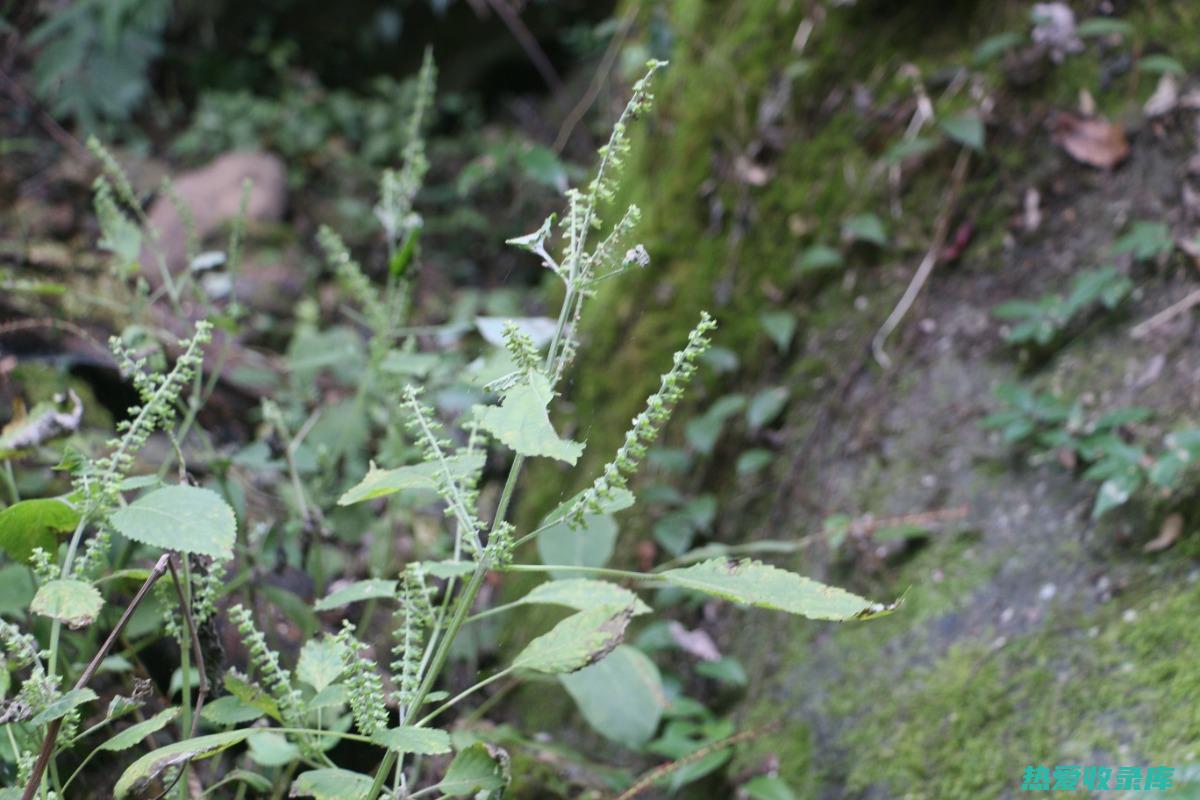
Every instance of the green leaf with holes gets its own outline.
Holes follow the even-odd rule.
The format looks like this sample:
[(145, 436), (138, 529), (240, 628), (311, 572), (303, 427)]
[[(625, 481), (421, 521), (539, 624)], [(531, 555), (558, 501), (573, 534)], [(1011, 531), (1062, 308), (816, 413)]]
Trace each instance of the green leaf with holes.
[(164, 549), (209, 556), (218, 559), (227, 559), (232, 556), (236, 535), (236, 521), (233, 510), (219, 495), (208, 489), (174, 484), (149, 492), (111, 515), (110, 522), (116, 530), (129, 539)]

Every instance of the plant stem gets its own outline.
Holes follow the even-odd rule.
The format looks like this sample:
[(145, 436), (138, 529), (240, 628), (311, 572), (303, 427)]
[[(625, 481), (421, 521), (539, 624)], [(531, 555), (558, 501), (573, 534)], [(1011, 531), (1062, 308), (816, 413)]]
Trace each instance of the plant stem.
[[(141, 587), (125, 610), (114, 628), (75, 684), (74, 689), (83, 689), (92, 677), (127, 623), (152, 587), (167, 570), (170, 556), (165, 553), (158, 561)], [(62, 717), (49, 723), (40, 751), (20, 800), (32, 800), (37, 793), (43, 775), (52, 756), (59, 730), (62, 724)]]
[(477, 683), (463, 691), (424, 717), (416, 723), (417, 728), (427, 724), (442, 713), (470, 695), (482, 689), (488, 685), (512, 673), (514, 667), (510, 666)]
[(5, 461), (3, 471), (0, 475), (4, 478), (4, 482), (9, 493), (11, 500), (10, 504), (15, 504), (20, 502), (20, 495), (16, 484), (11, 461)]

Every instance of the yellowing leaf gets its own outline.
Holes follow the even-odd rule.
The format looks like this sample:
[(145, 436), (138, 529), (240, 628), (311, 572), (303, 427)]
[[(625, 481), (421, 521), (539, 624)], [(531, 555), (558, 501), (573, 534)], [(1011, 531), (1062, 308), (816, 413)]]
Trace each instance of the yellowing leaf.
[(619, 644), (634, 610), (632, 606), (602, 605), (579, 612), (563, 620), (548, 632), (530, 642), (514, 661), (516, 668), (552, 674), (573, 672), (603, 659)]
[(85, 627), (93, 622), (103, 606), (103, 601), (99, 592), (89, 583), (72, 579), (59, 579), (50, 581), (40, 587), (30, 605), (30, 609), (33, 613), (49, 617), (59, 621), (74, 629)]
[(156, 779), (167, 769), (187, 762), (210, 757), (242, 741), (250, 734), (251, 730), (236, 730), (189, 739), (168, 745), (144, 755), (127, 768), (118, 781), (114, 789), (114, 800), (140, 796), (155, 785)]

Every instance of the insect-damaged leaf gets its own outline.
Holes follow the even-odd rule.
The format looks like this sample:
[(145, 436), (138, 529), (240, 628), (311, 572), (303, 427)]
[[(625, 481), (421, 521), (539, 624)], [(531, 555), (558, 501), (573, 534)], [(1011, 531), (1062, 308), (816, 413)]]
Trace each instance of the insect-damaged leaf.
[(675, 585), (739, 603), (788, 612), (814, 619), (835, 620), (864, 619), (891, 612), (899, 602), (888, 605), (878, 604), (836, 587), (829, 586), (781, 569), (752, 560), (731, 561), (717, 558), (690, 567), (668, 570), (660, 576)]
[(528, 381), (520, 382), (505, 392), (500, 406), (484, 407), (479, 414), (480, 427), (495, 435), (497, 439), (523, 456), (543, 456), (555, 458), (574, 465), (583, 451), (583, 445), (558, 436), (550, 421), (548, 407), (553, 397), (553, 391), (547, 378), (539, 372), (531, 372)]
[(129, 539), (165, 549), (210, 556), (219, 560), (231, 557), (236, 536), (236, 521), (232, 508), (212, 490), (182, 485), (164, 487), (146, 494), (113, 514), (110, 519), (114, 528)]
[(185, 740), (171, 744), (153, 751), (141, 757), (126, 769), (114, 788), (114, 800), (138, 796), (153, 786), (156, 778), (169, 768), (186, 762), (211, 757), (244, 740), (253, 731), (247, 730), (234, 730)]
[(463, 480), (473, 475), (483, 468), (485, 457), (482, 452), (448, 457), (444, 462), (428, 462), (386, 470), (380, 469), (372, 462), (366, 475), (360, 483), (345, 492), (338, 500), (339, 505), (345, 506), (389, 495), (403, 490), (419, 490), (436, 491), (438, 484), (438, 479), (445, 469), (453, 480)]
[(601, 605), (579, 612), (561, 621), (547, 633), (533, 640), (513, 661), (516, 668), (552, 674), (573, 672), (603, 659), (619, 644), (634, 610), (633, 606)]
[(72, 579), (60, 579), (50, 581), (40, 587), (29, 608), (33, 613), (49, 617), (65, 624), (72, 629), (82, 628), (90, 624), (100, 612), (103, 602), (101, 595), (90, 583)]

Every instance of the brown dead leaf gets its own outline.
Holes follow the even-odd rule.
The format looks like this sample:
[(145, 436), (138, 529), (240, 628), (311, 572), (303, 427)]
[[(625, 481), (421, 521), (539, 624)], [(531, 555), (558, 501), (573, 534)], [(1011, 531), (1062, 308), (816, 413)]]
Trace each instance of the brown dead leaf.
[(1072, 157), (1079, 162), (1105, 170), (1112, 169), (1128, 157), (1130, 150), (1128, 142), (1121, 127), (1102, 118), (1086, 119), (1063, 113), (1059, 115), (1055, 123), (1054, 141)]
[(1165, 72), (1160, 78), (1155, 91), (1144, 105), (1143, 110), (1146, 115), (1151, 118), (1165, 115), (1176, 109), (1179, 103), (1179, 88), (1175, 76), (1169, 72)]
[(1164, 521), (1157, 536), (1143, 546), (1143, 551), (1149, 553), (1162, 551), (1174, 544), (1179, 538), (1183, 529), (1183, 516), (1177, 512), (1169, 515)]
[(684, 651), (704, 661), (715, 661), (721, 659), (721, 654), (717, 646), (709, 634), (701, 629), (689, 630), (677, 621), (671, 621), (667, 627), (674, 642)]

